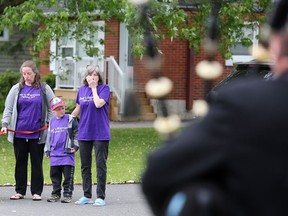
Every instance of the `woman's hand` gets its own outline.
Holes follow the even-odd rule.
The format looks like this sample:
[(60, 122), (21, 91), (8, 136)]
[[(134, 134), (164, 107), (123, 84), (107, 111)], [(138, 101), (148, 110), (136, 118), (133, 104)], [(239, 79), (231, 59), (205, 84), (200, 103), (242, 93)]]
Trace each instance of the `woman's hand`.
[(1, 130), (2, 133), (6, 134), (7, 132), (7, 128), (6, 127), (2, 127)]
[(92, 88), (96, 88), (98, 84), (99, 79), (97, 75), (96, 77), (93, 73), (92, 75), (88, 75), (86, 78), (86, 82), (87, 81), (89, 87)]
[(92, 89), (97, 87), (98, 83), (94, 80), (90, 80), (92, 81), (88, 82), (90, 88), (92, 88)]

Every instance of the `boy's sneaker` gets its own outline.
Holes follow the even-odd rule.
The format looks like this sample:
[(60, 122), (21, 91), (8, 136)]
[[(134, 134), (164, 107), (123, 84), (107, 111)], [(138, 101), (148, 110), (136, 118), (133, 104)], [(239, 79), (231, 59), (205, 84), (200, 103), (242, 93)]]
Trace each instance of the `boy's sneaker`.
[(72, 201), (72, 197), (64, 197), (61, 199), (61, 203), (70, 203)]
[(60, 196), (55, 194), (53, 194), (46, 200), (49, 202), (56, 202), (60, 200)]

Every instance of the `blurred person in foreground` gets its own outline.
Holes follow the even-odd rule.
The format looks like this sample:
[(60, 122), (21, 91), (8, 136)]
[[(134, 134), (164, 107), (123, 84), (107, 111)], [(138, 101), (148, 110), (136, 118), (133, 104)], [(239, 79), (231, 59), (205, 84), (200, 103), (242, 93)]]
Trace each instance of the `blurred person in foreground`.
[(271, 29), (270, 42), (270, 51), (273, 64), (274, 79), (268, 82), (263, 80), (250, 80), (245, 82), (239, 82), (222, 89), (216, 97), (212, 98), (209, 112), (201, 121), (189, 126), (177, 137), (173, 138), (149, 155), (147, 167), (142, 177), (142, 189), (152, 210), (155, 215), (176, 216), (186, 216), (190, 215), (197, 216), (225, 215), (250, 216), (280, 216), (288, 215), (288, 135), (287, 131), (288, 119), (288, 29), (287, 25), (288, 1), (284, 0), (277, 3), (270, 24)]

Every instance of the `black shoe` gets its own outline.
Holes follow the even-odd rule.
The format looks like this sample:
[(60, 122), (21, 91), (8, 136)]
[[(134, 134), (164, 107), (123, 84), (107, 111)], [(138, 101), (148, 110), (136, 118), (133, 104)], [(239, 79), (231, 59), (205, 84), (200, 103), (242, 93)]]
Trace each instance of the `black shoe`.
[(53, 194), (46, 200), (49, 202), (56, 202), (60, 200), (60, 196), (55, 194)]
[(64, 197), (61, 199), (61, 203), (70, 203), (72, 201), (72, 197)]

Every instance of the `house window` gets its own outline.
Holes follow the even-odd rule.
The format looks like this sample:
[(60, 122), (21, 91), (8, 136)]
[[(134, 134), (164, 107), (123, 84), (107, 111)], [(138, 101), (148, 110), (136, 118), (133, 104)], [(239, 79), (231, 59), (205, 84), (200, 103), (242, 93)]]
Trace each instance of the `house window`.
[(59, 43), (60, 46), (60, 50), (61, 56), (63, 58), (71, 57), (74, 57), (75, 55), (74, 50), (75, 52), (75, 41), (72, 39), (70, 39), (70, 35), (66, 37), (63, 37), (60, 45)]
[[(249, 47), (243, 46), (241, 42), (239, 41), (238, 43), (230, 49), (232, 53), (232, 58), (225, 61), (225, 65), (228, 66), (233, 66), (234, 63), (240, 62), (244, 62), (249, 61), (254, 59), (252, 55), (251, 55), (249, 51)], [(256, 36), (258, 35), (258, 28), (251, 28), (245, 27), (244, 29), (243, 27), (244, 36), (248, 38), (252, 41), (252, 46), (257, 46), (258, 44), (258, 40)]]
[(65, 47), (63, 47), (61, 52), (62, 54), (62, 58), (71, 57), (73, 57), (73, 48)]
[(4, 30), (0, 31), (0, 41), (8, 41), (9, 39), (9, 32), (7, 28), (4, 28)]

